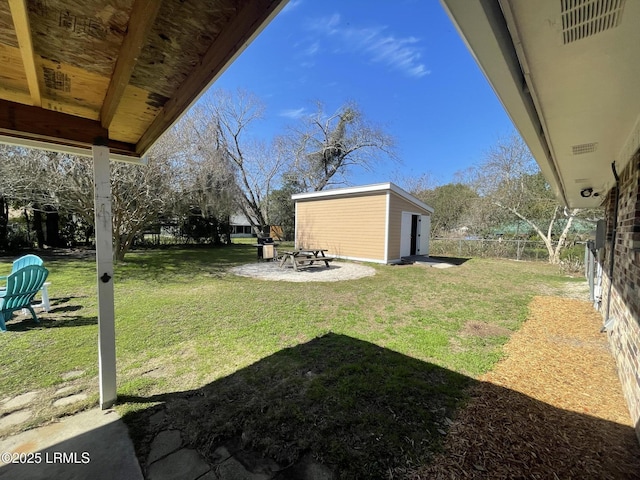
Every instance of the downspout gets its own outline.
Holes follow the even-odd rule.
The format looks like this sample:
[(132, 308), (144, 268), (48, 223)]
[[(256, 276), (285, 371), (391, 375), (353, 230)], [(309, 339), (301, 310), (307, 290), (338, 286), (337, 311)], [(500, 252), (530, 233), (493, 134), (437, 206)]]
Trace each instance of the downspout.
[(611, 249), (609, 271), (609, 281), (607, 299), (607, 308), (605, 322), (601, 329), (601, 333), (606, 332), (613, 324), (615, 319), (610, 318), (610, 309), (612, 289), (614, 267), (616, 240), (618, 220), (618, 215), (620, 192), (620, 180), (615, 167), (615, 160), (611, 165), (612, 170), (616, 183), (616, 196), (614, 205), (613, 226), (611, 244)]

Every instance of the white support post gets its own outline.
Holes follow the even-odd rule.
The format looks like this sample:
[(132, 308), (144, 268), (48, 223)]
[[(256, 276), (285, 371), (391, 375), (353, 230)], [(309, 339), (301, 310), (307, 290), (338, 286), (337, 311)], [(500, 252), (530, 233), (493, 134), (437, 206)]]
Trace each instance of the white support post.
[(107, 146), (93, 146), (94, 174), (94, 184), (95, 232), (98, 296), (99, 360), (100, 406), (103, 410), (109, 408), (116, 402), (116, 367), (115, 344), (114, 302), (112, 220), (109, 150)]

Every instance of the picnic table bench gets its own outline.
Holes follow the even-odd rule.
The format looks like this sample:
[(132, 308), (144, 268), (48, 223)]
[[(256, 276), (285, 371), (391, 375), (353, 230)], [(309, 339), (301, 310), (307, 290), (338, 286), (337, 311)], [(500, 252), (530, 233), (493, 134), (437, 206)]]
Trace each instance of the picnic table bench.
[(329, 262), (335, 260), (335, 257), (330, 257), (325, 255), (326, 249), (298, 249), (291, 251), (284, 251), (280, 260), (280, 268), (284, 267), (288, 263), (292, 264), (293, 269), (297, 271), (299, 267), (305, 267), (310, 266), (317, 262), (323, 262), (328, 269), (329, 265)]

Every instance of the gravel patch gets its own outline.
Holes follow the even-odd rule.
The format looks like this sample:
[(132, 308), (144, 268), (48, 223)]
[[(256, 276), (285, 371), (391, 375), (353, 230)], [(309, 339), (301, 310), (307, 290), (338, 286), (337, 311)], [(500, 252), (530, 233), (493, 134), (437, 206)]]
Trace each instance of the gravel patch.
[(528, 319), (504, 347), (505, 357), (470, 390), (470, 399), (452, 422), (441, 453), (428, 465), (418, 468), (409, 478), (415, 480), (463, 479), (467, 480), (508, 479), (637, 479), (640, 471), (640, 449), (623, 395), (614, 360), (609, 352), (606, 336), (600, 333), (602, 318), (592, 307), (591, 302), (561, 297), (538, 296), (530, 303)]
[(309, 266), (296, 271), (290, 266), (280, 267), (278, 262), (264, 262), (248, 264), (232, 268), (230, 272), (240, 276), (257, 278), (263, 280), (297, 282), (330, 282), (351, 280), (375, 275), (375, 269), (371, 267), (349, 262), (337, 262), (333, 261), (328, 268), (324, 264)]

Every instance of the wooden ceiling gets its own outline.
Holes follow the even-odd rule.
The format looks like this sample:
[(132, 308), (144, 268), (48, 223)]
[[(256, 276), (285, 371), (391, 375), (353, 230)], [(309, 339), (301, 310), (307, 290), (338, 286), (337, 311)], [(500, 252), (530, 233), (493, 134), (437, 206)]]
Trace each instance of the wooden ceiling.
[(46, 142), (60, 149), (90, 148), (94, 144), (107, 145), (116, 156), (141, 157), (235, 58), (285, 4), (284, 0), (0, 0), (0, 136), (25, 144)]

